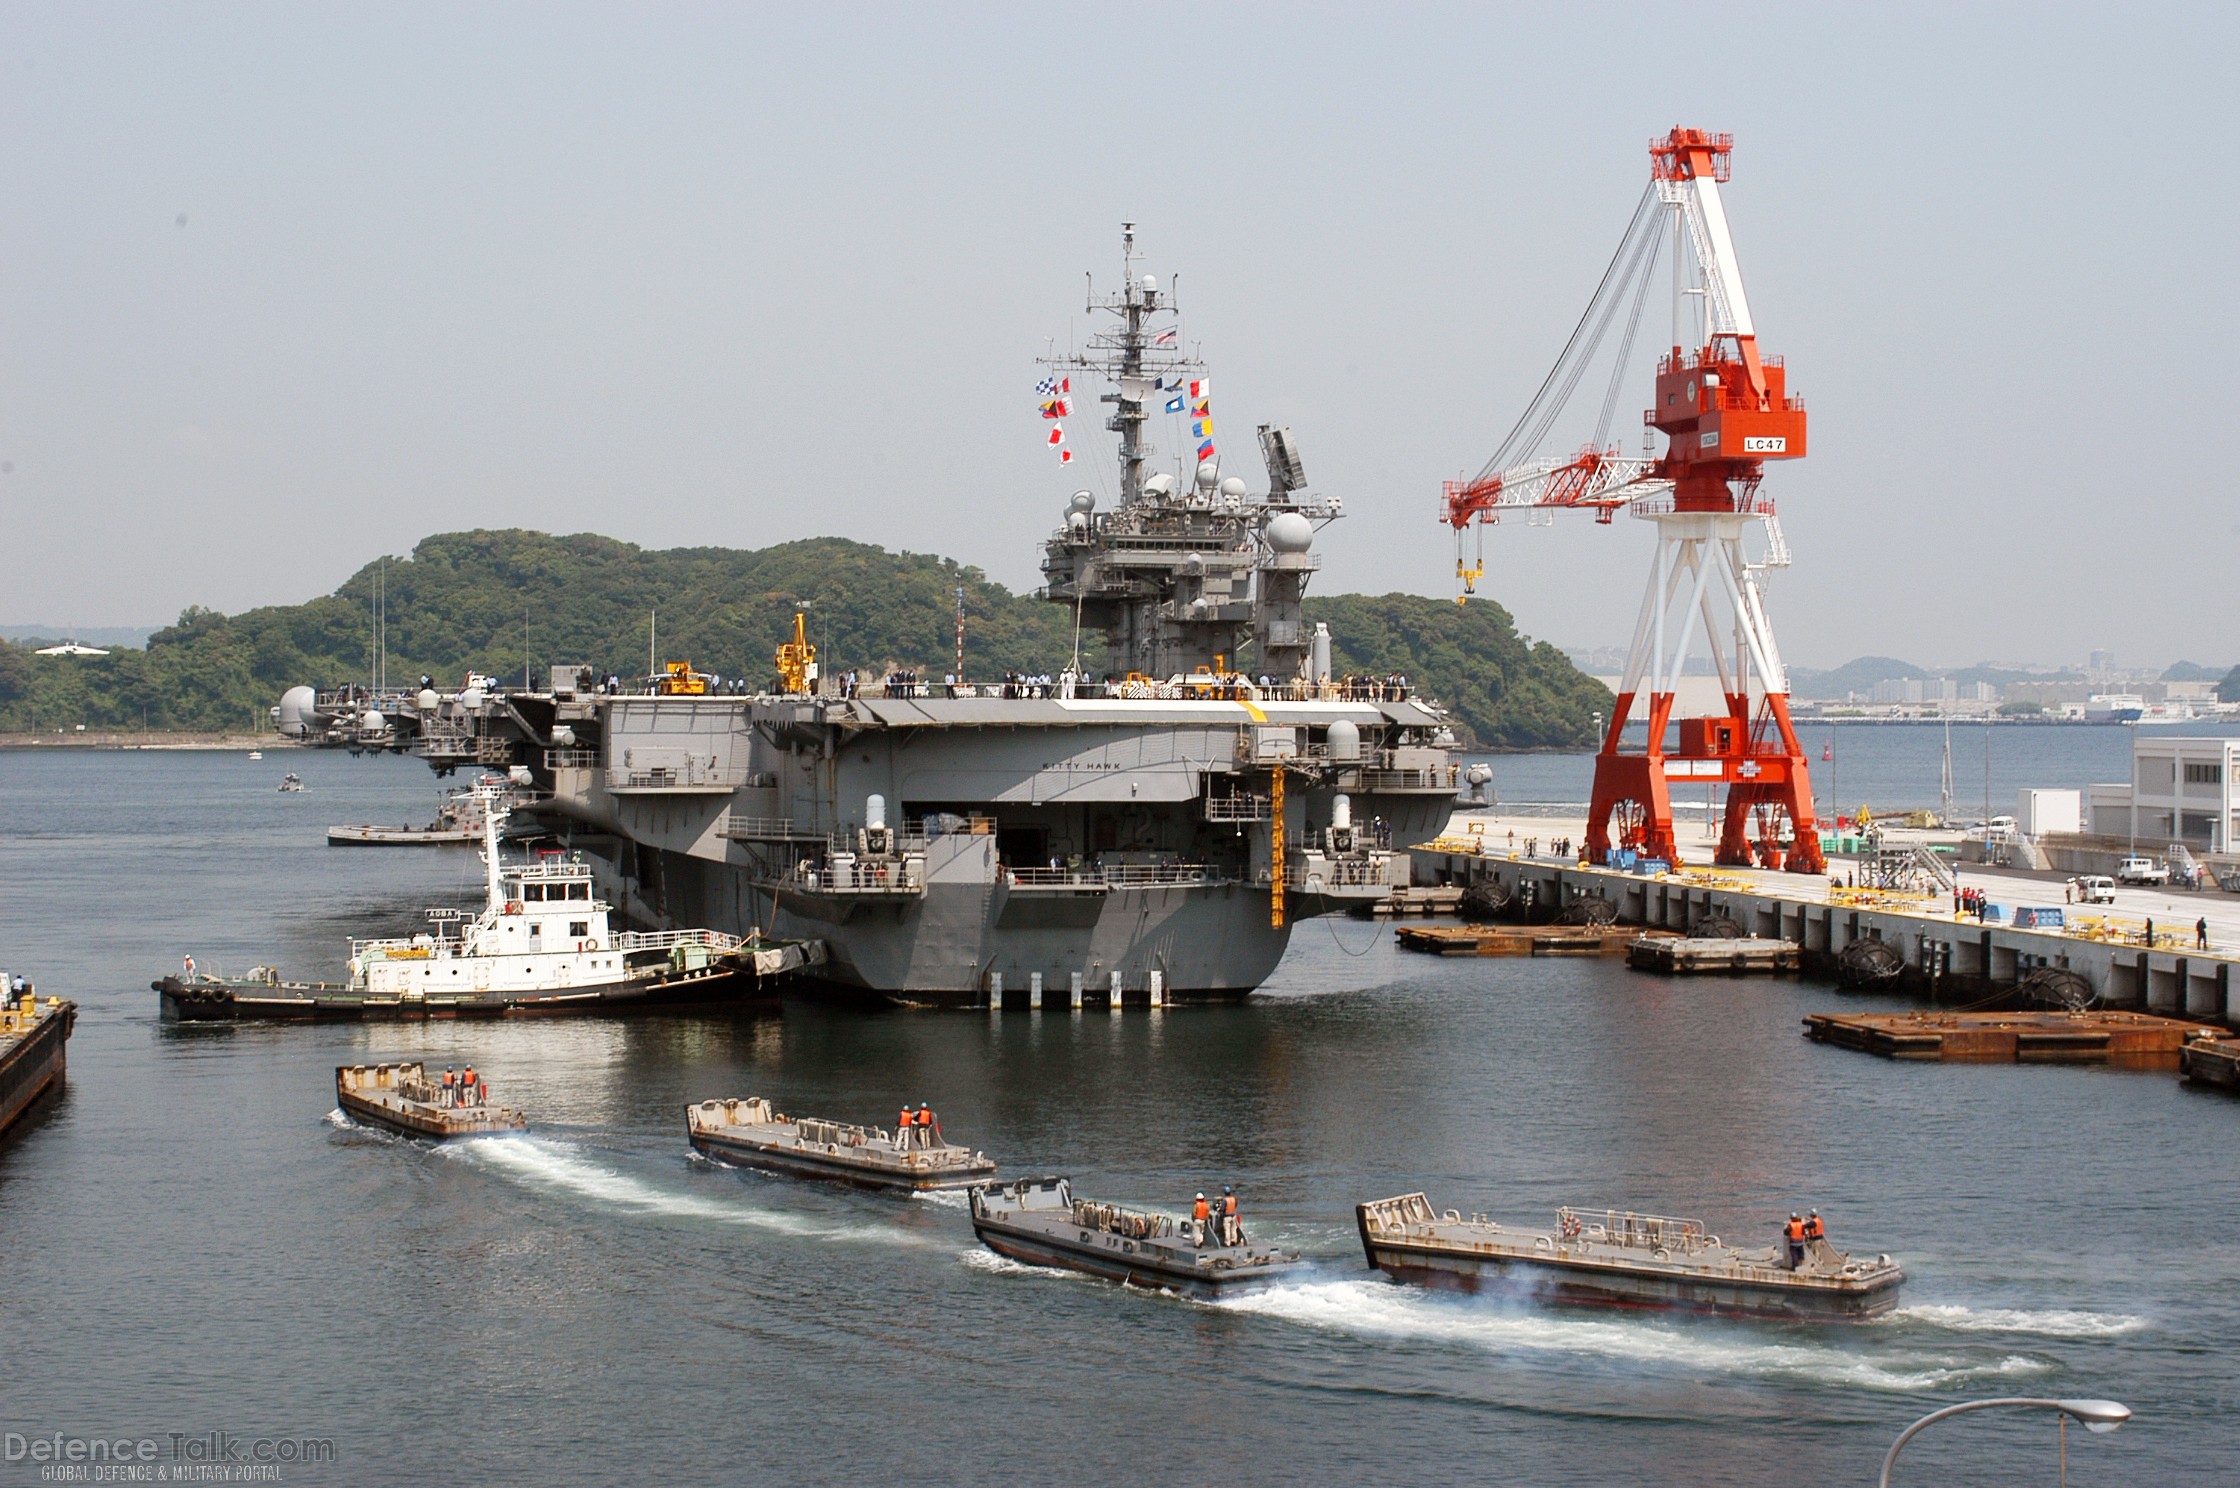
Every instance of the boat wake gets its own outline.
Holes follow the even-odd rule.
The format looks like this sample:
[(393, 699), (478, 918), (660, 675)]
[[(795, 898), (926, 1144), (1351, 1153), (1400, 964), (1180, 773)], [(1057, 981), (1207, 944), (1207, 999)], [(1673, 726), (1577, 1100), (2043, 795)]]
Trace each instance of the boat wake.
[(1684, 1322), (1590, 1317), (1399, 1287), (1380, 1279), (1358, 1278), (1285, 1284), (1206, 1303), (1224, 1310), (1276, 1318), (1306, 1327), (1381, 1341), (1460, 1347), (1502, 1357), (1559, 1354), (1707, 1373), (1784, 1378), (1879, 1391), (1910, 1392), (2052, 1372), (2054, 1364), (2010, 1352), (1987, 1356), (1881, 1346), (1846, 1347), (1838, 1342), (1785, 1338), (1719, 1319)]
[(976, 1245), (959, 1252), (960, 1259), (967, 1268), (993, 1275), (1016, 1276), (1030, 1276), (1054, 1279), (1091, 1279), (1077, 1273), (1055, 1268), (1031, 1266), (1001, 1255), (982, 1246)]
[(2126, 1314), (2063, 1309), (2031, 1310), (1996, 1308), (1971, 1308), (1953, 1305), (1922, 1305), (1895, 1309), (1888, 1317), (1890, 1321), (1919, 1323), (1961, 1333), (2017, 1333), (2062, 1338), (2093, 1338), (2123, 1336), (2149, 1327), (2147, 1318)]
[(642, 1214), (720, 1222), (810, 1238), (893, 1245), (924, 1244), (898, 1229), (823, 1221), (807, 1216), (668, 1190), (593, 1159), (577, 1148), (529, 1136), (494, 1136), (453, 1141), (437, 1149), (442, 1155), (482, 1165), (530, 1186), (595, 1201), (607, 1207)]
[(964, 1211), (969, 1209), (969, 1199), (966, 1192), (959, 1190), (924, 1190), (911, 1193), (910, 1197), (914, 1200), (944, 1208)]

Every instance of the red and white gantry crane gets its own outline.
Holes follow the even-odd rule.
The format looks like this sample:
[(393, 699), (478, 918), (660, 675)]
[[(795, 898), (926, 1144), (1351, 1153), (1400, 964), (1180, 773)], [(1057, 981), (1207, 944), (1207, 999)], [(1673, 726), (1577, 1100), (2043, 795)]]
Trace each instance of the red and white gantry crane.
[[(1558, 363), (1501, 449), (1475, 478), (1445, 484), (1443, 517), (1457, 532), (1457, 574), (1467, 596), (1483, 572), (1482, 527), (1505, 515), (1587, 507), (1605, 524), (1621, 509), (1656, 526), (1657, 545), (1625, 672), (1597, 759), (1586, 845), (1591, 862), (1607, 862), (1613, 846), (1678, 863), (1671, 800), (1675, 785), (1725, 785), (1726, 801), (1716, 862), (1824, 872), (1806, 761), (1791, 723), (1786, 675), (1765, 607), (1759, 571), (1788, 564), (1788, 553), (1772, 504), (1758, 493), (1765, 463), (1806, 454), (1806, 416), (1801, 400), (1787, 394), (1784, 364), (1761, 350), (1718, 187), (1730, 178), (1731, 136), (1677, 127), (1650, 145), (1652, 178), (1616, 255)], [(1609, 440), (1609, 426), (1670, 219), (1674, 329), (1669, 353), (1659, 358), (1645, 426), (1665, 435), (1665, 450), (1629, 455)], [(1621, 313), (1628, 312), (1593, 440), (1570, 457), (1534, 457)], [(1677, 686), (1700, 646), (1718, 679), (1722, 712), (1675, 719)], [(1624, 737), (1645, 692), (1645, 738), (1629, 748)], [(1751, 527), (1762, 527), (1765, 551), (1753, 561), (1744, 547)], [(1463, 558), (1464, 534), (1474, 528), (1480, 545), (1474, 562)]]

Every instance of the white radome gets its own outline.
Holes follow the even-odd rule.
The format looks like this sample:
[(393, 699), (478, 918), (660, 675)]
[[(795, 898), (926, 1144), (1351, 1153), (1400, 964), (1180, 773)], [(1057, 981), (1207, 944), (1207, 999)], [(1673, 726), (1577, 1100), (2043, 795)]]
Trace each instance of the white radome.
[(1314, 534), (1312, 526), (1306, 517), (1295, 512), (1284, 512), (1272, 519), (1265, 529), (1267, 541), (1271, 549), (1280, 554), (1304, 554), (1311, 548)]

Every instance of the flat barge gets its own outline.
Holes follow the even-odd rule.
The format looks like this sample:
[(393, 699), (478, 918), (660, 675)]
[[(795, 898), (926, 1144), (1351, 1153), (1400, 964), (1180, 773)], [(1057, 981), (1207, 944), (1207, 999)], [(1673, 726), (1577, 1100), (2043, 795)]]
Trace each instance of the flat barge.
[(1206, 1298), (1279, 1278), (1302, 1267), (1301, 1255), (1251, 1243), (1239, 1225), (1224, 1244), (1218, 1219), (1203, 1222), (1074, 1198), (1068, 1178), (1054, 1177), (973, 1188), (969, 1197), (975, 1237), (994, 1252), (1024, 1264), (1073, 1270), (1138, 1287), (1160, 1288)]
[(1813, 1014), (1803, 1020), (1807, 1038), (1894, 1059), (1987, 1063), (2106, 1063), (2140, 1068), (2177, 1069), (2187, 1040), (2214, 1037), (2223, 1031), (2202, 1023), (2129, 1011), (2097, 1009), (2081, 1011), (1937, 1012)]
[(1630, 931), (1626, 953), (1629, 967), (1672, 975), (1741, 975), (1794, 973), (1802, 968), (1802, 953), (1798, 946), (1785, 941), (1747, 937), (1706, 939), (1642, 934)]
[(524, 1131), (528, 1124), (523, 1112), (489, 1103), (480, 1090), (447, 1092), (445, 1086), (430, 1081), (421, 1062), (391, 1064), (339, 1066), (335, 1073), (337, 1104), (349, 1116), (404, 1135), (434, 1139)]
[(925, 1123), (897, 1124), (895, 1131), (778, 1113), (766, 1097), (706, 1100), (686, 1108), (688, 1132), (692, 1146), (710, 1158), (779, 1175), (836, 1180), (870, 1188), (929, 1191), (969, 1187), (992, 1178), (998, 1166), (983, 1153), (945, 1141), (929, 1115)]
[(74, 1029), (77, 1004), (57, 997), (40, 998), (29, 983), (0, 972), (0, 1133), (5, 1133), (44, 1092), (64, 1081), (66, 1070), (66, 1044)]
[(1368, 1264), (1399, 1280), (1476, 1292), (1503, 1292), (1556, 1303), (1682, 1310), (1754, 1317), (1850, 1321), (1885, 1313), (1894, 1306), (1904, 1273), (1887, 1255), (1858, 1260), (1819, 1239), (1802, 1242), (1802, 1258), (1792, 1266), (1777, 1246), (1746, 1248), (1726, 1245), (1699, 1221), (1608, 1211), (1596, 1217), (1563, 1210), (1553, 1231), (1504, 1226), (1482, 1216), (1435, 1210), (1425, 1194), (1415, 1193), (1357, 1205), (1360, 1234)]
[(1597, 926), (1515, 926), (1493, 927), (1452, 925), (1398, 926), (1393, 933), (1401, 948), (1420, 953), (1454, 957), (1575, 956), (1610, 957), (1623, 956), (1642, 933), (1638, 929)]

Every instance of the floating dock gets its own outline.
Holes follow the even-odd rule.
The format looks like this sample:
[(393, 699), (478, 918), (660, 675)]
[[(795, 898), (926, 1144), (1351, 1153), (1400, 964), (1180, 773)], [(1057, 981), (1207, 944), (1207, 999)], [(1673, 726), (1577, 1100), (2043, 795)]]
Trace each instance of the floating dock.
[(2177, 1068), (2189, 1039), (2209, 1039), (2219, 1031), (2191, 1021), (2125, 1011), (1922, 1012), (1808, 1015), (1804, 1020), (1806, 1037), (1895, 1059), (1985, 1063), (2106, 1063), (2145, 1068)]
[(1795, 945), (1807, 975), (1835, 977), (1847, 947), (1878, 940), (1897, 963), (1890, 990), (1961, 1002), (2017, 992), (2034, 973), (2050, 969), (2075, 973), (2102, 1006), (2234, 1026), (2240, 1017), (2231, 982), (2240, 954), (2227, 944), (2207, 951), (2164, 932), (2151, 947), (2113, 920), (2085, 917), (2068, 927), (1978, 921), (1945, 911), (1946, 901), (1830, 891), (1825, 880), (1770, 873), (1755, 875), (1697, 870), (1651, 874), (1500, 854), (1448, 839), (1411, 850), (1418, 882), (1468, 889), (1482, 883), (1500, 899), (1543, 913), (1563, 911), (1582, 899), (1597, 899), (1625, 925), (1686, 932), (1714, 914), (1730, 920), (1746, 934)]
[(2180, 1052), (2180, 1067), (2187, 1081), (2240, 1091), (2240, 1039), (2203, 1037), (2187, 1040)]
[(1639, 929), (1607, 926), (1488, 926), (1434, 925), (1398, 927), (1393, 934), (1402, 949), (1443, 956), (1503, 957), (1510, 956), (1620, 956), (1643, 935)]
[(1797, 945), (1784, 941), (1756, 938), (1694, 938), (1632, 934), (1625, 950), (1629, 966), (1670, 975), (1722, 975), (1779, 974), (1801, 970), (1802, 954)]

